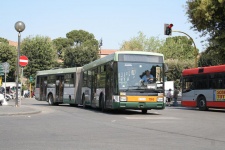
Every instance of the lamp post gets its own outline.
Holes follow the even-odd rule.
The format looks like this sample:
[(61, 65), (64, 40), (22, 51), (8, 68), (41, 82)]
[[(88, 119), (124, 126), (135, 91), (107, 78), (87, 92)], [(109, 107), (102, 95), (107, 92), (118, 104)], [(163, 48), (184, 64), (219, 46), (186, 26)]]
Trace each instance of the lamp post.
[(18, 33), (18, 48), (17, 61), (16, 76), (16, 97), (15, 106), (18, 107), (18, 89), (19, 75), (19, 65), (20, 51), (20, 39), (21, 37), (20, 32), (24, 31), (25, 27), (25, 24), (21, 21), (19, 21), (15, 23), (15, 29)]

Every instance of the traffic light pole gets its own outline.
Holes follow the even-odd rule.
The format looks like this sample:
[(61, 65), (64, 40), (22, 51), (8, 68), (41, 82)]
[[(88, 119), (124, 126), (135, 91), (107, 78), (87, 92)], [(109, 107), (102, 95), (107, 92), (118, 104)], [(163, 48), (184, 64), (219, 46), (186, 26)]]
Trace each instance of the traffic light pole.
[(195, 55), (194, 53), (195, 57), (195, 67), (198, 67), (197, 62), (197, 58), (198, 54), (196, 46), (194, 41), (187, 33), (180, 31), (171, 31), (174, 32), (182, 33), (189, 37), (194, 45), (195, 53), (194, 51)]

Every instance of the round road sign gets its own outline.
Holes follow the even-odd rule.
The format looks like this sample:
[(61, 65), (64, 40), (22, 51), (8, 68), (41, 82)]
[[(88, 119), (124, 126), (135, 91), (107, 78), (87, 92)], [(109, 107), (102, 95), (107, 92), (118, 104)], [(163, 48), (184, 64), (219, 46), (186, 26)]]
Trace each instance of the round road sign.
[(19, 62), (20, 66), (24, 67), (25, 66), (28, 64), (28, 58), (27, 57), (23, 55), (24, 56), (20, 56)]

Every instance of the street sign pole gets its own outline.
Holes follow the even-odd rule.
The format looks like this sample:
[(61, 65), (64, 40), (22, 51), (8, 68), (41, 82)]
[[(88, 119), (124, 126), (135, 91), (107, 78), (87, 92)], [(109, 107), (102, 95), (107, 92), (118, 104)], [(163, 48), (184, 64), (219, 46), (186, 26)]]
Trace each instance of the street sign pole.
[[(21, 69), (22, 71), (20, 79), (21, 77), (21, 90), (19, 91), (23, 92), (22, 91), (23, 86), (22, 88), (23, 82), (23, 69), (28, 63), (28, 58), (24, 55), (22, 55), (21, 57), (20, 55), (19, 64), (22, 68)], [(20, 101), (20, 106), (21, 104), (21, 99)], [(23, 97), (23, 93), (21, 93), (22, 95)]]
[[(20, 92), (20, 96), (23, 97), (23, 89), (22, 91), (23, 87), (23, 81), (22, 83), (23, 75), (23, 68), (25, 67), (21, 67), (21, 85)], [(21, 98), (19, 102), (21, 107), (21, 105), (22, 101), (21, 103), (22, 99)]]
[(5, 101), (6, 99), (6, 69), (4, 69), (5, 79)]
[(29, 79), (30, 83), (30, 98), (32, 98), (32, 88), (31, 83), (33, 80), (32, 76), (31, 75)]

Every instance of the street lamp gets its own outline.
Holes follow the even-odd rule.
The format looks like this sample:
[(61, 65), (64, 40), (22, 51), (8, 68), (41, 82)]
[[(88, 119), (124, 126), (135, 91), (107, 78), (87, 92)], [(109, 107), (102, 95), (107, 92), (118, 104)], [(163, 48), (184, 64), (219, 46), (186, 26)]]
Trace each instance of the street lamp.
[(18, 106), (18, 89), (19, 75), (19, 65), (20, 51), (20, 39), (21, 37), (20, 32), (24, 31), (25, 27), (25, 24), (21, 21), (19, 21), (15, 23), (15, 29), (18, 33), (18, 50), (17, 61), (16, 76), (16, 100), (15, 104), (17, 108)]

